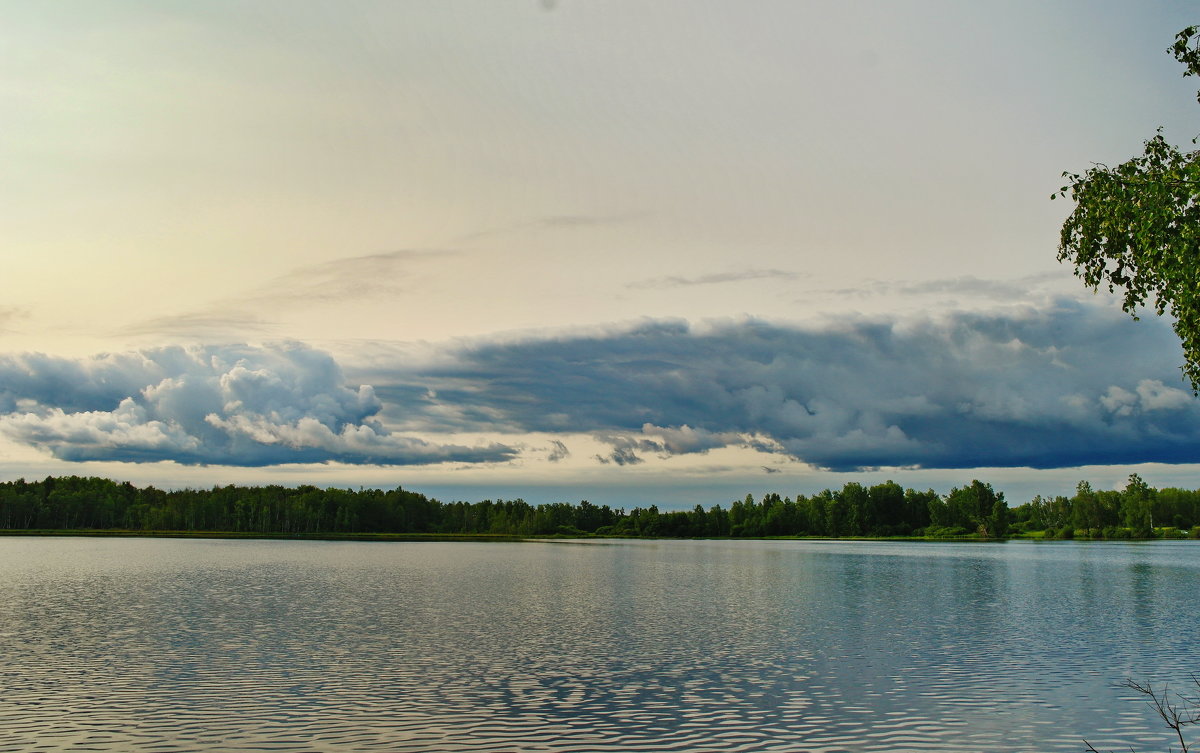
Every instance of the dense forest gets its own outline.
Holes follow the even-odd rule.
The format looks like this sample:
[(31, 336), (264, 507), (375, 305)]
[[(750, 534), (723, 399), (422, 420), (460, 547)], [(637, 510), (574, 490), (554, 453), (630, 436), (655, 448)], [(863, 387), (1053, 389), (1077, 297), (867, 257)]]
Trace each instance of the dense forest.
[(991, 485), (978, 481), (945, 494), (903, 488), (892, 481), (867, 487), (854, 482), (810, 496), (784, 497), (771, 493), (756, 501), (750, 494), (725, 508), (720, 505), (683, 511), (661, 511), (655, 506), (626, 510), (580, 502), (531, 505), (522, 500), (443, 503), (422, 494), (397, 488), (392, 490), (270, 486), (256, 487), (233, 486), (169, 491), (92, 477), (53, 477), (31, 482), (23, 480), (0, 483), (0, 530), (115, 529), (137, 531), (197, 531), (296, 534), (385, 533), (657, 536), (661, 537), (866, 536), (998, 537), (1044, 530), (1050, 537), (1139, 538), (1190, 533), (1200, 536), (1200, 491), (1152, 488), (1134, 474), (1123, 491), (1097, 491), (1081, 481), (1074, 496), (1040, 497), (1012, 509)]

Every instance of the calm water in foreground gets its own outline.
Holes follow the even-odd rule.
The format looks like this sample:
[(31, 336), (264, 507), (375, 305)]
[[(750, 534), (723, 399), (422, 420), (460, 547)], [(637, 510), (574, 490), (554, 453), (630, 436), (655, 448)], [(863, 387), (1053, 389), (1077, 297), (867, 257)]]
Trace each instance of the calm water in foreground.
[(1180, 683), (1200, 667), (1196, 639), (1200, 546), (1193, 542), (942, 544), (801, 542), (371, 543), (126, 539), (0, 538), (0, 751), (66, 750), (227, 751), (1080, 751), (1084, 736), (1102, 748), (1165, 750), (1167, 741), (1143, 704), (1115, 685), (1127, 677)]

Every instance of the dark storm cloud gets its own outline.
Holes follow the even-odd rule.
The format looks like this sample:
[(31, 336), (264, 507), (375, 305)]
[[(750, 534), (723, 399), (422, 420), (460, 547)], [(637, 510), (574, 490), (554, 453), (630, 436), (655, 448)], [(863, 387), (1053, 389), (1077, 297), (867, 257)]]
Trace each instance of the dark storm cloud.
[(227, 346), (185, 349), (173, 347), (83, 359), (55, 358), (38, 354), (0, 355), (0, 431), (18, 441), (50, 451), (56, 457), (67, 460), (172, 461), (188, 464), (219, 464), (249, 466), (326, 461), (400, 465), (448, 462), (487, 462), (508, 460), (516, 451), (500, 445), (469, 447), (437, 444), (388, 432), (375, 418), (381, 406), (371, 387), (346, 385), (340, 368), (330, 356), (297, 343), (265, 347)]
[(697, 326), (678, 321), (652, 321), (630, 327), (548, 337), (483, 341), (389, 359), (374, 350), (360, 380), (379, 386), (350, 386), (332, 356), (303, 345), (179, 347), (74, 359), (31, 354), (0, 356), (0, 432), (71, 460), (175, 460), (182, 463), (254, 465), (331, 461), (389, 464), (502, 462), (518, 455), (515, 448), (497, 444), (469, 447), (433, 443), (428, 436), (456, 432), (551, 434), (546, 460), (560, 461), (570, 454), (558, 436), (588, 434), (609, 448), (594, 457), (601, 463), (627, 467), (657, 457), (704, 453), (723, 447), (748, 447), (841, 471), (887, 466), (942, 468), (997, 466), (1061, 467), (1148, 462), (1195, 462), (1200, 448), (1200, 402), (1186, 391), (1178, 367), (1180, 348), (1167, 322), (1152, 316), (1138, 322), (1113, 309), (1063, 300), (1046, 307), (996, 313), (953, 313), (939, 318), (890, 320), (849, 319), (839, 325), (803, 328), (750, 320)]
[(1195, 461), (1200, 447), (1200, 403), (1184, 390), (1178, 367), (1180, 349), (1166, 322), (1152, 317), (1137, 323), (1118, 311), (1064, 300), (1049, 307), (1002, 314), (961, 313), (920, 321), (851, 320), (834, 327), (804, 329), (748, 320), (699, 328), (681, 322), (657, 321), (622, 330), (554, 338), (478, 344), (449, 353), (436, 365), (377, 376), (403, 404), (395, 407), (410, 418), (409, 428), (591, 433), (613, 449), (599, 460), (622, 465), (640, 462), (645, 454), (675, 455), (737, 444), (783, 454), (829, 469), (848, 470), (887, 466), (950, 468), (989, 466), (1065, 467), (1086, 464)]

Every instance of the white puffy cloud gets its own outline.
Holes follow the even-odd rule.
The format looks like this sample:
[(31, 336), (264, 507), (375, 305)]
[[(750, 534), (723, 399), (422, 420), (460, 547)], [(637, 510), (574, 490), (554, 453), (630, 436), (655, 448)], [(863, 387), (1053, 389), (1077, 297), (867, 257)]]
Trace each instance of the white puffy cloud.
[(1139, 382), (1136, 390), (1143, 410), (1153, 411), (1158, 410), (1179, 410), (1189, 408), (1193, 403), (1193, 396), (1181, 389), (1166, 386), (1159, 380), (1144, 379)]
[(190, 464), (264, 465), (280, 463), (337, 461), (351, 463), (406, 464), (503, 461), (515, 455), (515, 450), (498, 444), (475, 447), (437, 444), (388, 432), (376, 418), (382, 406), (370, 385), (348, 386), (339, 365), (327, 354), (296, 343), (269, 346), (214, 346), (188, 349), (175, 347), (82, 359), (65, 359), (33, 354), (0, 357), (0, 431), (17, 440), (47, 450), (63, 460), (173, 461)]
[(1114, 416), (1125, 417), (1157, 411), (1165, 411), (1188, 410), (1194, 406), (1194, 397), (1182, 389), (1165, 386), (1159, 379), (1141, 379), (1132, 390), (1116, 385), (1111, 385), (1099, 399), (1101, 405)]

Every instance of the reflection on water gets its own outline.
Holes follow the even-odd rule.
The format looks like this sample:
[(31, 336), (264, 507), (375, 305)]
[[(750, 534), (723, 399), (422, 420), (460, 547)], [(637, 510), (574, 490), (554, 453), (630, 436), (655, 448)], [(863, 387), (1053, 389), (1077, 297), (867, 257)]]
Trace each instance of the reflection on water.
[(1192, 617), (1197, 611), (1200, 548), (1188, 542), (947, 544), (795, 542), (382, 543), (0, 538), (0, 750), (313, 751), (1079, 751), (1084, 735), (1099, 748), (1166, 747), (1145, 708), (1116, 686), (1125, 676), (1178, 683), (1194, 671)]

